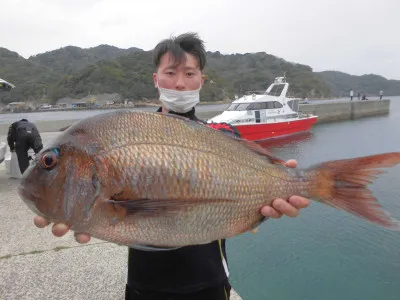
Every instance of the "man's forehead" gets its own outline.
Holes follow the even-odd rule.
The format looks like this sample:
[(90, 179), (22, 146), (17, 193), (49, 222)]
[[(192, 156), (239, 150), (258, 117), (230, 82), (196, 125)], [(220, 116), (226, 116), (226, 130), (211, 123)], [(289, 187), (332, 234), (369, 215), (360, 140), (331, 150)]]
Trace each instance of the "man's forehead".
[(168, 52), (162, 56), (160, 63), (160, 67), (165, 68), (199, 68), (199, 64), (198, 61), (195, 56), (192, 55), (188, 53), (185, 53), (185, 56), (181, 58), (176, 57), (170, 53)]

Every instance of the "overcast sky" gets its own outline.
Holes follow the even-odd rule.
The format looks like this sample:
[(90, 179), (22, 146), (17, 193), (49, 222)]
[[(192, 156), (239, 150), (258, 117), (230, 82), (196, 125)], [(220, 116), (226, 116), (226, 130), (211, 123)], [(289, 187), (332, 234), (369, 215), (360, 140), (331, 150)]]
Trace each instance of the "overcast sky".
[(191, 31), (197, 32), (205, 40), (207, 49), (225, 54), (263, 51), (280, 57), (290, 61), (310, 65), (315, 71), (330, 70), (337, 70), (356, 75), (375, 73), (390, 79), (400, 79), (400, 40), (398, 32), (400, 28), (400, 0), (257, 0), (236, 1), (232, 0), (169, 0), (154, 1), (114, 0), (0, 0), (0, 46), (16, 52), (25, 57), (71, 45), (85, 48), (105, 44), (113, 45), (122, 48), (136, 47), (150, 51), (158, 41), (171, 35)]

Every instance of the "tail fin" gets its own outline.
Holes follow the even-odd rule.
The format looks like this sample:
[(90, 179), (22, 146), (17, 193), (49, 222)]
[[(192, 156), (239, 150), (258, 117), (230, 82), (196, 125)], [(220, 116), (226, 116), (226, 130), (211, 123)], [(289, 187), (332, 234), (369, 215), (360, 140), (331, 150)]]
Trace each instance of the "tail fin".
[(342, 209), (367, 220), (393, 230), (400, 230), (400, 222), (393, 219), (385, 212), (367, 187), (379, 174), (384, 172), (378, 168), (390, 167), (400, 163), (400, 152), (394, 152), (363, 157), (359, 158), (331, 161), (318, 165), (310, 170), (311, 174), (316, 180), (309, 191), (311, 198), (318, 198), (319, 201), (339, 209)]

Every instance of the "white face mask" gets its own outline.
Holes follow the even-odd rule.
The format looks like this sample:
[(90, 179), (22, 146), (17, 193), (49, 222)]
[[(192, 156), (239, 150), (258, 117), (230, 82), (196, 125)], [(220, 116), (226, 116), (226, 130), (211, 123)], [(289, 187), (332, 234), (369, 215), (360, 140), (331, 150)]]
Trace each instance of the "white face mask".
[(199, 103), (199, 94), (201, 87), (197, 90), (185, 91), (179, 91), (168, 89), (162, 88), (157, 85), (160, 93), (160, 100), (167, 110), (172, 111), (179, 113), (185, 113), (191, 110), (195, 106)]

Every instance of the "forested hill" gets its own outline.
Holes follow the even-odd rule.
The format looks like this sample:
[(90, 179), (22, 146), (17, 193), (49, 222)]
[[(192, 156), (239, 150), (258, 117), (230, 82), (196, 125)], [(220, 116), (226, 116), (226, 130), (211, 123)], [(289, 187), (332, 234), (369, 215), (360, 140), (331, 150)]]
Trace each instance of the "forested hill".
[[(64, 97), (81, 98), (89, 94), (110, 93), (119, 93), (124, 98), (135, 100), (154, 99), (157, 95), (152, 79), (154, 68), (152, 64), (151, 52), (136, 48), (122, 49), (107, 45), (101, 45), (96, 47), (84, 49), (77, 47), (70, 46), (36, 55), (26, 59), (16, 53), (4, 48), (0, 48), (0, 77), (16, 85), (12, 92), (6, 92), (0, 93), (1, 102), (24, 101), (30, 100), (54, 103), (59, 99)], [(281, 58), (263, 52), (253, 53), (224, 55), (218, 52), (207, 52), (208, 63), (205, 72), (207, 80), (201, 92), (202, 101), (217, 101), (231, 99), (236, 95), (240, 95), (249, 90), (265, 90), (275, 77), (285, 74), (290, 84), (290, 96), (314, 98), (323, 98), (345, 94), (352, 88), (356, 92), (358, 88), (363, 88), (363, 92), (377, 94), (381, 88), (385, 91), (385, 95), (393, 94), (400, 95), (400, 81), (390, 81), (377, 75), (354, 76), (338, 72), (314, 72), (310, 66), (289, 62)]]
[(105, 45), (100, 45), (96, 47), (84, 49), (78, 47), (70, 46), (51, 51), (45, 53), (30, 57), (29, 60), (47, 67), (51, 70), (56, 72), (61, 75), (69, 75), (77, 71), (90, 64), (93, 64), (99, 61), (107, 59), (111, 59), (134, 52), (144, 50), (134, 47), (127, 49), (121, 49), (113, 46)]
[(400, 80), (389, 80), (381, 76), (373, 74), (370, 74), (359, 76), (350, 75), (342, 72), (332, 71), (325, 71), (317, 73), (321, 76), (322, 80), (327, 83), (331, 91), (332, 95), (337, 96), (349, 96), (349, 92), (352, 88), (355, 96), (359, 91), (362, 95), (364, 93), (367, 95), (378, 95), (380, 90), (383, 90), (386, 96), (400, 95)]

